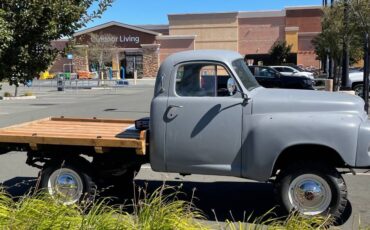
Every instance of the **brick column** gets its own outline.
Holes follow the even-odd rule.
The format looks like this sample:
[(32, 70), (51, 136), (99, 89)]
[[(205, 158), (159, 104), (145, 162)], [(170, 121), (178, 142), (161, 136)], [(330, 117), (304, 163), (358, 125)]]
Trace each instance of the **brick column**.
[(74, 66), (74, 72), (81, 71), (89, 71), (88, 54), (87, 52), (88, 46), (79, 46), (78, 48), (82, 49), (81, 50), (80, 52), (74, 52), (73, 62)]
[(142, 44), (143, 56), (143, 77), (156, 77), (158, 69), (159, 69), (159, 49), (160, 45), (158, 44)]

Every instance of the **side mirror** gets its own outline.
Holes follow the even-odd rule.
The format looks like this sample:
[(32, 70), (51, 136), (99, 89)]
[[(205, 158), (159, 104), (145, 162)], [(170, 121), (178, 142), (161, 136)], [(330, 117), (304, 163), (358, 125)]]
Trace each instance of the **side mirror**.
[(233, 78), (229, 78), (227, 82), (227, 87), (228, 91), (231, 96), (234, 95), (237, 90), (237, 87), (235, 82)]

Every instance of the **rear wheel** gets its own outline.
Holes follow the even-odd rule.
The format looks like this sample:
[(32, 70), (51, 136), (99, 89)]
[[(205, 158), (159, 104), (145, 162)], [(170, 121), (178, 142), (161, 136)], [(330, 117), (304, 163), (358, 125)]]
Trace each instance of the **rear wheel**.
[(134, 190), (133, 186), (134, 178), (140, 170), (141, 165), (134, 166), (130, 167), (121, 175), (112, 175), (108, 177), (102, 179), (102, 182), (99, 187), (104, 188), (102, 189), (109, 188), (115, 195), (119, 196), (124, 195), (124, 196), (130, 194)]
[(329, 167), (326, 165), (316, 165), (313, 163), (309, 164), (305, 163), (290, 167), (282, 171), (277, 177), (275, 186), (280, 203), (288, 212), (295, 211), (307, 216), (324, 215), (322, 216), (330, 215), (333, 217), (336, 223), (340, 223), (347, 204), (347, 192), (346, 185), (342, 177), (334, 167)]
[(79, 166), (78, 168), (72, 163), (68, 162), (60, 165), (54, 164), (49, 164), (45, 165), (41, 173), (40, 185), (42, 189), (53, 197), (59, 200), (65, 204), (73, 204), (83, 200), (91, 200), (95, 194), (96, 187), (86, 167)]

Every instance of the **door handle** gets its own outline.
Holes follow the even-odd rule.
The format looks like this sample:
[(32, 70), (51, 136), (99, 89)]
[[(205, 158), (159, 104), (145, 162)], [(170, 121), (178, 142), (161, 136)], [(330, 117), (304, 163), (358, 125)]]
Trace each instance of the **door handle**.
[(173, 105), (169, 105), (167, 111), (167, 119), (171, 120), (175, 119), (178, 115), (176, 111), (176, 109), (181, 108), (183, 108), (183, 106)]
[(183, 108), (183, 106), (173, 105), (171, 105), (167, 106), (171, 109), (172, 108)]

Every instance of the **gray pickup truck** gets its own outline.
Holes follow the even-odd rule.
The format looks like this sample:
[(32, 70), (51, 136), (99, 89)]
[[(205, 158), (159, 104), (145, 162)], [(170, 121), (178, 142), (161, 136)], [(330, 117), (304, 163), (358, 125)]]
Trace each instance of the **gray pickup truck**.
[[(288, 211), (297, 210), (306, 216), (330, 214), (339, 221), (347, 205), (347, 188), (338, 168), (353, 172), (354, 168), (370, 168), (370, 123), (364, 109), (364, 103), (360, 97), (339, 93), (299, 90), (267, 89), (259, 86), (239, 53), (227, 51), (204, 51), (180, 52), (169, 57), (161, 64), (156, 81), (154, 96), (151, 104), (150, 119), (143, 119), (138, 121), (60, 118), (52, 118), (0, 129), (0, 152), (5, 153), (12, 150), (23, 150), (28, 152), (27, 164), (40, 168), (40, 187), (45, 188), (53, 195), (58, 192), (70, 195), (69, 203), (76, 202), (93, 189), (93, 185), (101, 182), (119, 183), (124, 189), (132, 179), (135, 171), (139, 170), (141, 164), (149, 162), (154, 171), (186, 174), (203, 174), (228, 176), (246, 178), (258, 181), (273, 181), (281, 205)], [(84, 155), (90, 156), (92, 160), (85, 160)]]

